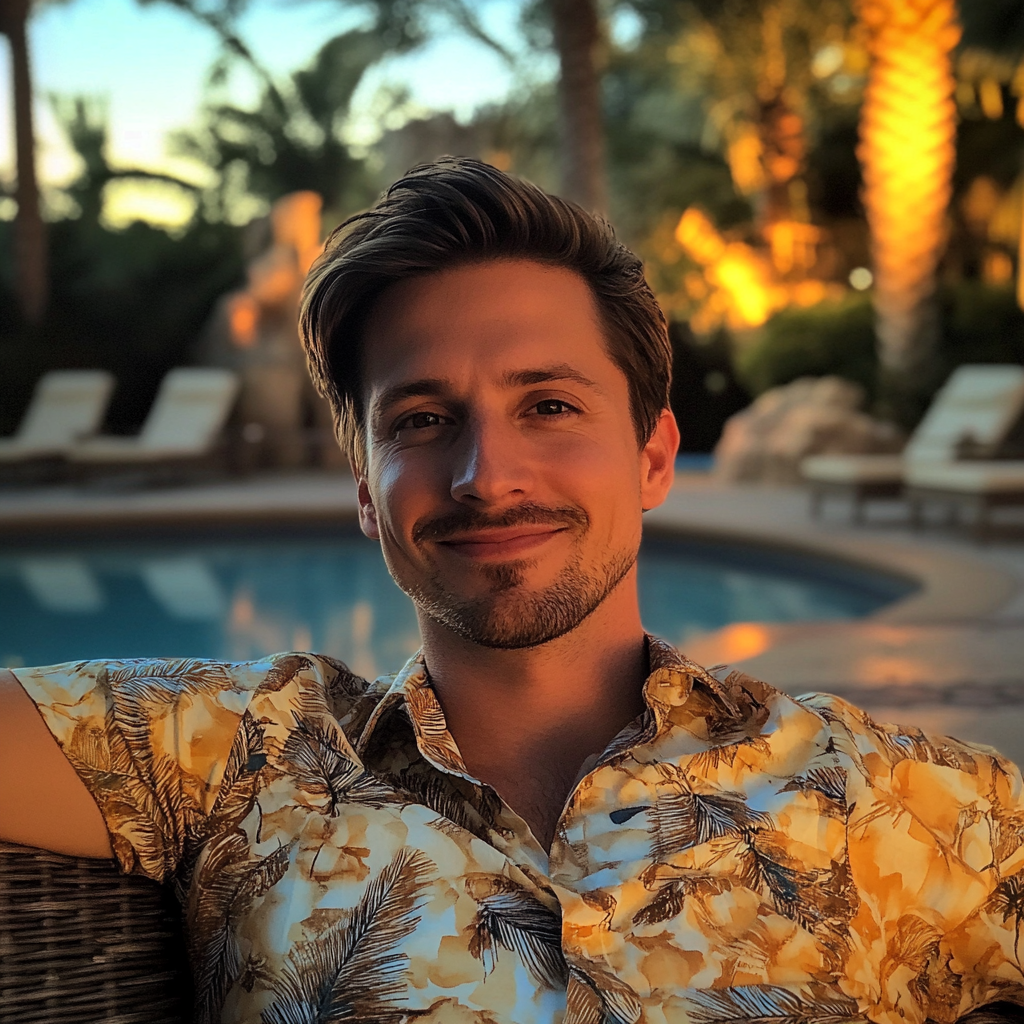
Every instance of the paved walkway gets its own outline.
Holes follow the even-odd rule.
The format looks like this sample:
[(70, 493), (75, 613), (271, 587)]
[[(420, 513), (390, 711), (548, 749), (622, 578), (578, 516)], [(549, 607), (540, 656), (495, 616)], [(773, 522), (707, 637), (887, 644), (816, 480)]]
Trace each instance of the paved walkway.
[[(837, 506), (822, 523), (810, 520), (806, 495), (798, 488), (726, 487), (700, 475), (682, 475), (666, 506), (647, 514), (651, 531), (685, 531), (819, 553), (909, 576), (922, 584), (916, 593), (859, 622), (771, 625), (740, 623), (687, 642), (687, 653), (708, 665), (726, 661), (795, 694), (817, 689), (837, 693), (870, 710), (876, 716), (992, 745), (1024, 764), (1024, 538), (996, 540), (982, 546), (947, 529), (933, 528), (916, 535), (907, 530), (899, 503), (879, 504), (870, 525), (854, 529)], [(99, 526), (148, 526), (194, 522), (320, 521), (354, 517), (355, 493), (348, 476), (299, 475), (254, 478), (181, 488), (127, 491), (63, 488), (0, 492), (0, 536)]]
[(811, 519), (806, 494), (798, 487), (725, 487), (706, 477), (682, 476), (663, 512), (664, 525), (761, 540), (778, 545), (810, 549), (901, 572), (925, 582), (917, 593), (859, 622), (777, 625), (739, 624), (693, 640), (687, 652), (703, 664), (726, 662), (795, 694), (818, 690), (836, 693), (869, 710), (879, 720), (895, 721), (991, 745), (1024, 765), (1024, 542), (1017, 533), (982, 545), (963, 534), (937, 524), (916, 534), (908, 528), (900, 502), (877, 503), (867, 526), (851, 527), (841, 505), (827, 510), (824, 522)]

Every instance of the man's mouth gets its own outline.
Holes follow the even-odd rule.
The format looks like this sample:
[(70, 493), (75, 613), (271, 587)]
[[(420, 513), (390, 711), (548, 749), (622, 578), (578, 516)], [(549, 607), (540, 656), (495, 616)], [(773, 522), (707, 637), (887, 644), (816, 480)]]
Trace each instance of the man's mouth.
[(487, 560), (500, 560), (527, 556), (557, 535), (566, 531), (566, 526), (548, 524), (524, 524), (520, 526), (460, 532), (437, 542), (439, 546), (467, 558)]
[(589, 517), (581, 507), (552, 507), (525, 502), (500, 514), (489, 517), (462, 506), (440, 516), (417, 523), (413, 530), (412, 539), (417, 546), (432, 544), (442, 550), (471, 560), (498, 561), (530, 557), (547, 543), (563, 534), (570, 535), (582, 534), (590, 527)]

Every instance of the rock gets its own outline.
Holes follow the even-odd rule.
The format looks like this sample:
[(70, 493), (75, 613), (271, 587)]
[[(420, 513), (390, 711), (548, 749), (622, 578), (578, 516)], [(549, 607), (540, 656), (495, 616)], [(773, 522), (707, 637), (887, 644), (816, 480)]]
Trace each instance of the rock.
[(245, 286), (221, 297), (203, 331), (197, 355), (201, 362), (235, 369), (242, 382), (236, 414), (242, 437), (250, 443), (244, 458), (252, 469), (262, 464), (279, 468), (302, 466), (312, 462), (326, 468), (339, 468), (346, 461), (334, 438), (333, 417), (326, 401), (315, 392), (307, 369), (297, 327), (301, 288), (310, 265), (320, 252), (321, 198), (314, 192), (296, 192), (277, 199), (268, 216), (250, 225), (249, 241), (251, 249)]
[(863, 389), (858, 385), (834, 375), (820, 378), (805, 377), (763, 393), (751, 405), (728, 420), (715, 451), (715, 476), (726, 481), (799, 482), (799, 462), (806, 456), (816, 454), (856, 454), (897, 452), (903, 447), (904, 437), (894, 425), (874, 419), (860, 410), (864, 397)]

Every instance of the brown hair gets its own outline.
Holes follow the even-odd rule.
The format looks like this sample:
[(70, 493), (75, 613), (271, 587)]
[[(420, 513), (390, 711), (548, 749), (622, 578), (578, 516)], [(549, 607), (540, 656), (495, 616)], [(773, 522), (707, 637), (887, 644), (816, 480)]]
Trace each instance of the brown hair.
[(587, 282), (594, 296), (612, 359), (627, 377), (632, 417), (641, 446), (649, 440), (668, 401), (671, 372), (671, 352), (664, 315), (644, 278), (641, 260), (616, 239), (611, 225), (570, 202), (543, 192), (540, 188), (472, 158), (444, 157), (413, 169), (391, 186), (371, 209), (348, 219), (334, 231), (306, 279), (300, 314), (300, 331), (314, 383), (331, 405), (341, 446), (358, 471), (364, 467), (365, 443), (361, 372), (361, 328), (375, 300), (390, 283), (463, 265), (501, 259), (525, 259), (574, 271)]

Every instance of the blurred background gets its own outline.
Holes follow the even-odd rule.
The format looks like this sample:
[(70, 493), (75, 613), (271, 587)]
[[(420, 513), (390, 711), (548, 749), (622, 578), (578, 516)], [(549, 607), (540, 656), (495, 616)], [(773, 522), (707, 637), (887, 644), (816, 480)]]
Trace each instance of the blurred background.
[[(0, 434), (16, 429), (41, 374), (52, 368), (105, 368), (118, 380), (104, 430), (117, 434), (137, 431), (167, 370), (188, 362), (224, 365), (249, 374), (237, 415), (257, 437), (268, 388), (255, 366), (284, 365), (297, 354), (286, 310), (323, 234), (414, 164), (444, 153), (472, 154), (607, 214), (626, 243), (640, 253), (671, 322), (683, 453), (709, 453), (728, 418), (761, 393), (805, 376), (838, 375), (860, 387), (864, 409), (904, 432), (912, 430), (937, 388), (960, 363), (1024, 363), (1024, 321), (1018, 291), (1024, 183), (1024, 4), (1017, 0), (956, 4), (948, 0), (205, 0), (1, 0), (0, 24), (9, 44), (0, 55)], [(329, 451), (280, 442), (259, 457), (272, 464), (331, 462)], [(309, 395), (293, 399), (279, 420), (323, 423), (323, 412)]]
[(413, 609), (352, 523), (356, 498), (324, 405), (309, 384), (295, 325), (302, 280), (329, 232), (413, 165), (449, 153), (475, 156), (603, 213), (640, 256), (669, 319), (674, 356), (672, 403), (683, 433), (676, 486), (663, 507), (648, 514), (639, 570), (643, 621), (703, 663), (730, 662), (795, 693), (824, 688), (883, 716), (992, 744), (1024, 761), (1024, 259), (1024, 0), (349, 0), (0, 0), (0, 324), (0, 665), (148, 655), (248, 658), (287, 648), (336, 654), (366, 676), (395, 667), (419, 644)]

